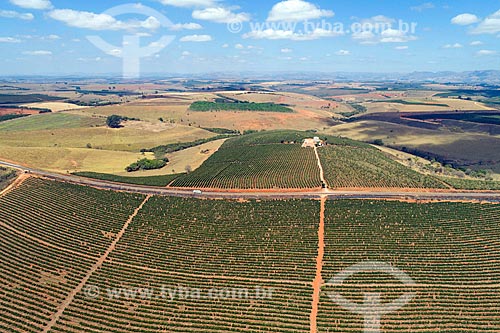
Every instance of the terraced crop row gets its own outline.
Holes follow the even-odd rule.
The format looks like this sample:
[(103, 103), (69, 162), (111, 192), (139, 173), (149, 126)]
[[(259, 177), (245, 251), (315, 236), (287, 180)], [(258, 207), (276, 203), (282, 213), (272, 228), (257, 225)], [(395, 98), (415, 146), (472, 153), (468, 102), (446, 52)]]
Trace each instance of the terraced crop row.
[(376, 149), (350, 146), (332, 145), (321, 148), (318, 150), (327, 181), (330, 187), (335, 188), (425, 188), (446, 189), (447, 187), (440, 181), (431, 177), (423, 175), (404, 166), (386, 157)]
[(464, 179), (445, 177), (440, 177), (441, 180), (456, 189), (463, 190), (496, 190), (496, 191), (500, 190), (500, 181), (492, 181), (480, 180)]
[(96, 262), (97, 258), (111, 242), (111, 233), (117, 232), (140, 202), (141, 196), (117, 193), (30, 178), (17, 188), (0, 199), (0, 251), (1, 255), (0, 276), (0, 332), (40, 332), (69, 292), (75, 288), (92, 265)]
[(316, 158), (313, 149), (304, 149), (299, 145), (275, 144), (240, 146), (235, 146), (230, 143), (225, 143), (218, 152), (213, 155), (199, 168), (189, 175), (183, 176), (174, 181), (171, 186), (176, 187), (201, 188), (244, 189), (305, 188), (316, 188), (321, 187), (321, 180)]
[[(328, 203), (325, 236), (325, 258), (322, 276), (326, 282), (342, 271), (359, 262), (375, 261), (388, 263), (409, 275), (417, 285), (407, 288), (388, 274), (373, 273), (352, 275), (343, 287), (324, 286), (321, 300), (319, 322), (320, 332), (363, 331), (363, 317), (343, 309), (327, 296), (333, 291), (338, 292), (348, 299), (362, 303), (364, 292), (381, 292), (392, 300), (407, 292), (413, 291), (417, 293), (415, 299), (402, 309), (383, 317), (382, 332), (496, 332), (500, 330), (500, 220), (500, 205), (487, 205), (459, 203), (414, 204), (410, 203), (375, 201), (334, 201)], [(365, 285), (376, 285), (375, 289)]]
[[(97, 298), (86, 297), (85, 293), (79, 294), (51, 332), (123, 332), (167, 332), (171, 333), (204, 332), (208, 333), (223, 332), (309, 332), (309, 316), (312, 288), (305, 286), (282, 283), (241, 281), (203, 277), (194, 278), (173, 275), (168, 272), (149, 272), (141, 269), (122, 267), (112, 264), (106, 264), (98, 273), (91, 278), (89, 285), (97, 286), (101, 292)], [(109, 297), (107, 293), (117, 287), (136, 288), (149, 288), (142, 295), (152, 296)], [(255, 288), (266, 291), (273, 290), (268, 296), (256, 297)], [(246, 292), (239, 292), (246, 289), (250, 298), (246, 298)]]
[[(202, 200), (182, 198), (152, 197), (137, 214), (105, 262), (92, 276), (49, 332), (197, 332), (210, 333), (233, 332), (310, 332), (310, 317), (318, 247), (319, 202), (314, 200), (252, 201)], [(391, 201), (339, 200), (326, 202), (325, 239), (326, 244), (322, 274), (326, 282), (351, 265), (366, 261), (382, 261), (404, 270), (417, 284), (406, 288), (387, 274), (369, 273), (354, 275), (341, 287), (323, 286), (318, 315), (318, 332), (363, 332), (363, 316), (349, 312), (332, 301), (327, 294), (337, 291), (350, 300), (363, 304), (365, 292), (381, 292), (384, 302), (388, 302), (411, 290), (417, 295), (408, 305), (382, 317), (382, 332), (500, 332), (500, 205), (461, 203), (414, 204)], [(31, 178), (0, 199), (0, 332), (41, 332), (66, 297), (81, 281), (112, 241), (130, 215), (143, 200), (143, 196), (105, 191)], [(259, 298), (255, 293), (256, 289), (267, 293)]]
[(319, 202), (298, 200), (250, 202), (199, 200), (177, 198), (153, 197), (143, 208), (129, 227), (126, 233), (111, 255), (112, 261), (117, 264), (127, 264), (186, 274), (194, 273), (209, 276), (226, 276), (283, 280), (312, 281), (315, 274), (315, 262), (317, 251), (317, 227), (319, 219)]
[[(308, 332), (312, 290), (311, 282), (315, 274), (315, 261), (317, 250), (317, 225), (319, 217), (319, 203), (315, 201), (285, 201), (241, 202), (152, 197), (133, 221), (111, 255), (110, 260), (87, 284), (99, 287), (104, 293), (90, 300), (82, 292), (64, 314), (52, 332), (92, 332), (96, 331), (133, 332)], [(148, 288), (154, 297), (145, 299), (109, 299), (107, 292), (117, 287), (136, 288)], [(250, 297), (210, 298), (209, 291), (214, 290), (247, 290)], [(273, 290), (270, 298), (254, 299), (256, 287), (266, 291)], [(187, 289), (188, 298), (177, 293)], [(197, 298), (192, 290), (199, 290), (201, 298)], [(167, 288), (174, 293), (161, 294)]]

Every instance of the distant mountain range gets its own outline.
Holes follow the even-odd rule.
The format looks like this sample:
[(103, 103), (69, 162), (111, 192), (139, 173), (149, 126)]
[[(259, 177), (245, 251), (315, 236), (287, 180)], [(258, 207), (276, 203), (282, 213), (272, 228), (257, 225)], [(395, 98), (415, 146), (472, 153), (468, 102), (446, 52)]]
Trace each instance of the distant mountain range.
[[(450, 71), (434, 72), (392, 73), (348, 72), (334, 72), (330, 73), (322, 72), (267, 72), (263, 73), (255, 72), (219, 72), (200, 74), (178, 74), (170, 73), (162, 74), (146, 73), (140, 80), (133, 80), (139, 82), (155, 80), (181, 79), (216, 80), (226, 80), (255, 81), (253, 80), (272, 81), (353, 81), (392, 82), (415, 83), (456, 83), (471, 84), (500, 85), (500, 70), (484, 70), (480, 71), (452, 72)], [(83, 79), (120, 81), (120, 74), (109, 74), (89, 75), (85, 74), (61, 76), (13, 76), (0, 78), (0, 82), (8, 82), (14, 80), (47, 81), (48, 80), (79, 80)]]

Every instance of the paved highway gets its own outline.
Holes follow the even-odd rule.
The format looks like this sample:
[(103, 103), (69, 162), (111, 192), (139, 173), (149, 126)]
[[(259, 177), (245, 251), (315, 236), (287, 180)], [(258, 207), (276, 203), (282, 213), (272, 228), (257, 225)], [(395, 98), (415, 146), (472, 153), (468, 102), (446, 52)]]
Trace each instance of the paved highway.
[(476, 192), (470, 191), (466, 192), (452, 191), (446, 192), (404, 191), (361, 191), (327, 190), (316, 190), (292, 192), (274, 191), (252, 191), (238, 192), (206, 191), (201, 194), (196, 194), (191, 190), (164, 188), (117, 183), (49, 172), (35, 169), (7, 162), (0, 161), (0, 165), (6, 166), (26, 172), (36, 176), (41, 176), (49, 179), (67, 182), (80, 185), (90, 186), (101, 189), (120, 191), (145, 194), (184, 197), (222, 198), (233, 199), (263, 199), (267, 198), (282, 199), (318, 199), (326, 196), (332, 199), (398, 199), (423, 200), (473, 200), (495, 202), (500, 202), (500, 192)]

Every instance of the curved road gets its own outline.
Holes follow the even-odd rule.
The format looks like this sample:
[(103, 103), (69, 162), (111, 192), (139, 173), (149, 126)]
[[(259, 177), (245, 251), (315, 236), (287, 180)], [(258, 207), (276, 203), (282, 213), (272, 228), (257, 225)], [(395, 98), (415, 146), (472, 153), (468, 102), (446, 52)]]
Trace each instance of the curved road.
[(49, 172), (26, 167), (8, 162), (0, 161), (0, 165), (20, 170), (37, 176), (41, 176), (49, 179), (67, 182), (80, 185), (90, 186), (101, 189), (138, 193), (148, 195), (161, 195), (166, 196), (189, 197), (217, 198), (238, 199), (257, 199), (261, 198), (278, 199), (318, 199), (322, 197), (327, 197), (331, 199), (402, 199), (425, 200), (473, 200), (495, 202), (500, 202), (500, 192), (461, 192), (457, 191), (443, 192), (408, 191), (409, 192), (395, 191), (370, 191), (316, 190), (292, 192), (270, 191), (260, 191), (238, 192), (207, 191), (200, 194), (193, 193), (193, 190), (155, 187), (127, 184), (117, 183)]

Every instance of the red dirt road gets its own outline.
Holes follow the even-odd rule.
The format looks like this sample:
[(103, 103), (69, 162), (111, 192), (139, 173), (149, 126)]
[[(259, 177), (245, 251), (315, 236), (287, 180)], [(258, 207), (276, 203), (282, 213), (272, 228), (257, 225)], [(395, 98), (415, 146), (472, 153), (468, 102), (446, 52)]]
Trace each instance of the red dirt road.
[(318, 255), (316, 261), (316, 276), (313, 282), (313, 291), (312, 308), (310, 318), (310, 333), (317, 333), (317, 318), (319, 306), (321, 287), (323, 284), (322, 271), (323, 265), (324, 251), (325, 245), (324, 240), (325, 218), (325, 206), (327, 198), (326, 196), (321, 198), (320, 219), (318, 229)]

